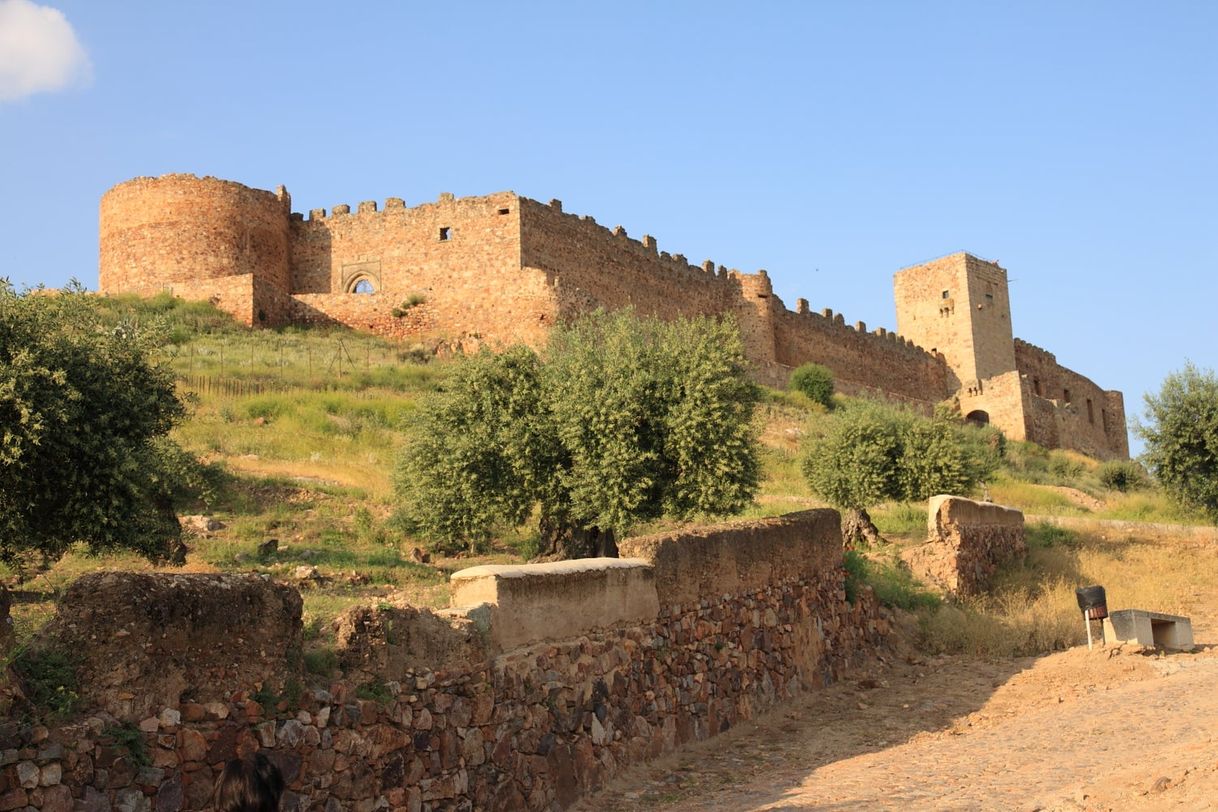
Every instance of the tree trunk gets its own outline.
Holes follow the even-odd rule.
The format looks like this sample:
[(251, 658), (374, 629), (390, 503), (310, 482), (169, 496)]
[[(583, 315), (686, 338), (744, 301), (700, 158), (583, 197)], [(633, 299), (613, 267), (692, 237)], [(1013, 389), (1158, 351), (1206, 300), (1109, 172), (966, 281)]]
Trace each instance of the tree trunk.
[(843, 540), (844, 549), (867, 548), (884, 540), (865, 509), (851, 509), (843, 511), (841, 527)]
[(619, 556), (615, 536), (612, 530), (603, 530), (598, 527), (579, 527), (565, 521), (543, 516), (539, 522), (540, 542), (537, 560), (547, 561), (597, 557), (610, 557), (615, 558)]

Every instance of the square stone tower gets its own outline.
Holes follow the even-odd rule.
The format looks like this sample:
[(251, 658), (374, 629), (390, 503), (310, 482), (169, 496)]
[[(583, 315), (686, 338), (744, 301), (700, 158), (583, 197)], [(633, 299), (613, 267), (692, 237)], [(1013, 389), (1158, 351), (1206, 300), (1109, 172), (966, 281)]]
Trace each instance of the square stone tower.
[(956, 389), (966, 389), (978, 381), (1016, 370), (1016, 363), (1006, 271), (998, 265), (962, 251), (933, 261), (899, 270), (893, 277), (898, 333), (933, 352), (942, 353), (955, 379), (951, 384)]

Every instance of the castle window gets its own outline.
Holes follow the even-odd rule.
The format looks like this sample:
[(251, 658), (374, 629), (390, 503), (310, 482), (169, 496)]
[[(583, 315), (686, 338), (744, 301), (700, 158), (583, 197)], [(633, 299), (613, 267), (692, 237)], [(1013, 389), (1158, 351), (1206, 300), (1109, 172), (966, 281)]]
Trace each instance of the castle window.
[(1063, 390), (1063, 399), (1065, 404), (1072, 404), (1071, 391), (1067, 388)]
[(360, 278), (351, 288), (351, 292), (357, 294), (367, 295), (375, 293), (375, 288), (372, 282), (366, 278)]
[(506, 215), (510, 213), (510, 209), (508, 208), (500, 208), (497, 213), (500, 215)]
[(1092, 400), (1088, 398), (1086, 402), (1089, 423), (1094, 424), (1094, 420), (1093, 405)]
[(950, 291), (948, 290), (943, 290), (942, 293), (941, 297), (942, 299), (946, 299), (950, 298)]
[(1033, 377), (1033, 385), (1034, 393), (1038, 396), (1042, 396), (1042, 392), (1041, 385), (1039, 378)]
[(986, 304), (993, 304), (994, 298), (993, 293), (985, 293)]
[(444, 226), (446, 227), (440, 227), (439, 232), (439, 241), (447, 241), (451, 239), (451, 227)]
[(1107, 414), (1106, 409), (1101, 409), (1102, 427), (1106, 434), (1109, 429)]

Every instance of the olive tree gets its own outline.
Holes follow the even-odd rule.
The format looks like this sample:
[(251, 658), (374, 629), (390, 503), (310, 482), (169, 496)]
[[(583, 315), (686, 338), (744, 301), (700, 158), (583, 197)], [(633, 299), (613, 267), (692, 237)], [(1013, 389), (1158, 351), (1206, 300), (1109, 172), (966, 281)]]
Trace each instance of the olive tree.
[(1147, 466), (1171, 497), (1184, 506), (1202, 511), (1214, 522), (1218, 524), (1218, 380), (1213, 371), (1199, 369), (1189, 363), (1180, 371), (1168, 375), (1158, 393), (1145, 395), (1145, 421), (1136, 427), (1146, 446), (1143, 458)]
[(543, 358), (520, 346), (499, 355), (484, 353), (458, 363), (443, 391), (422, 405), (395, 477), (402, 518), (407, 528), (446, 548), (462, 548), (489, 539), (498, 527), (520, 525), (536, 513), (539, 523), (541, 556), (616, 555), (616, 538), (635, 524), (665, 516), (678, 518), (733, 513), (750, 503), (759, 483), (760, 467), (753, 413), (760, 392), (748, 378), (739, 334), (732, 323), (701, 319), (666, 322), (619, 312), (593, 314), (554, 332)]
[(880, 538), (867, 510), (885, 501), (922, 501), (937, 493), (966, 493), (994, 472), (998, 460), (982, 431), (964, 427), (940, 417), (928, 419), (874, 402), (859, 401), (818, 423), (818, 430), (811, 432), (803, 452), (802, 469), (811, 489), (828, 502), (844, 510), (843, 535), (848, 543), (876, 541)]
[(146, 332), (104, 319), (93, 298), (75, 284), (63, 292), (16, 292), (8, 280), (0, 280), (0, 561), (20, 564), (34, 555), (53, 562), (74, 543), (83, 542), (91, 551), (132, 550), (157, 559), (180, 548), (180, 529), (172, 505), (181, 485), (177, 472), (185, 455), (166, 436), (184, 413), (171, 373), (151, 360), (152, 338)]

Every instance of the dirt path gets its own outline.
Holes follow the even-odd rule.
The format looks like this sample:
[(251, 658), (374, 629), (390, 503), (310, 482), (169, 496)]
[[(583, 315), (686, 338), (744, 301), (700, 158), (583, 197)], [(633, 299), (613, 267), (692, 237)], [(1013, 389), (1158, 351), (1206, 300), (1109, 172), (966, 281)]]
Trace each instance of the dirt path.
[(868, 674), (805, 698), (764, 718), (626, 775), (581, 808), (603, 810), (662, 808), (676, 812), (775, 809), (1203, 809), (1218, 801), (1218, 651), (1160, 657), (1078, 649), (1048, 657), (993, 663), (958, 657), (879, 663)]

